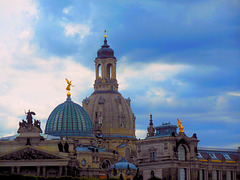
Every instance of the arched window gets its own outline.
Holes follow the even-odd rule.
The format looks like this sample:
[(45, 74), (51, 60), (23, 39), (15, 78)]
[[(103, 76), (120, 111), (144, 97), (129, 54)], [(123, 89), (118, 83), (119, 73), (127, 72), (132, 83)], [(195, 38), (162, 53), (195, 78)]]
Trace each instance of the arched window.
[(186, 155), (185, 148), (182, 146), (184, 145), (180, 145), (178, 148), (178, 160), (185, 161), (186, 159)]
[(100, 63), (98, 66), (97, 73), (97, 77), (100, 77), (101, 79), (102, 75), (102, 68)]
[(125, 150), (125, 157), (130, 157), (130, 150), (131, 149), (127, 148)]
[(104, 169), (108, 169), (109, 168), (111, 164), (109, 160), (107, 159), (103, 160), (103, 162), (101, 164), (101, 168)]
[(179, 175), (180, 179), (181, 180), (186, 180), (186, 170), (184, 169), (180, 169)]
[(200, 169), (199, 172), (199, 178), (197, 179), (201, 180), (204, 180), (204, 170)]
[(217, 170), (213, 170), (212, 173), (212, 180), (218, 180), (218, 171)]
[(99, 118), (99, 121), (98, 121), (100, 128), (103, 124), (103, 120), (101, 115)]
[(112, 77), (112, 66), (113, 68), (112, 64), (108, 64), (107, 67), (107, 78), (111, 79)]
[(226, 174), (226, 180), (232, 180), (232, 171), (227, 171)]

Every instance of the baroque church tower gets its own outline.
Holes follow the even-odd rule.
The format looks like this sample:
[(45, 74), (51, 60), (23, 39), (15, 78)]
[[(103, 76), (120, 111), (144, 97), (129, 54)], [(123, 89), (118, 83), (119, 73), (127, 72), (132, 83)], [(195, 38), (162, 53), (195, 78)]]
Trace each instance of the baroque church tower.
[(118, 84), (116, 76), (116, 72), (117, 60), (114, 56), (114, 52), (107, 43), (107, 37), (105, 32), (104, 38), (104, 43), (98, 51), (95, 60), (95, 76), (94, 91), (91, 96), (83, 100), (83, 107), (89, 115), (91, 119), (96, 136), (100, 136), (104, 139), (122, 139), (135, 140), (135, 117), (132, 111), (130, 104), (130, 98), (126, 99), (119, 93), (118, 88)]

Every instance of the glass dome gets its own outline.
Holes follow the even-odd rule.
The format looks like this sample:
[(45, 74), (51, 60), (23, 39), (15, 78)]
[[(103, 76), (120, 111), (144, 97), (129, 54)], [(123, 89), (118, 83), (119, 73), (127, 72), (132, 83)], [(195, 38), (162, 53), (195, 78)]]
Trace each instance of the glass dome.
[(73, 102), (69, 96), (65, 102), (57, 106), (52, 112), (49, 117), (47, 121), (45, 130), (45, 134), (48, 134), (56, 136), (60, 136), (67, 137), (65, 136), (84, 137), (93, 137), (93, 130), (91, 121), (86, 111), (79, 105)]

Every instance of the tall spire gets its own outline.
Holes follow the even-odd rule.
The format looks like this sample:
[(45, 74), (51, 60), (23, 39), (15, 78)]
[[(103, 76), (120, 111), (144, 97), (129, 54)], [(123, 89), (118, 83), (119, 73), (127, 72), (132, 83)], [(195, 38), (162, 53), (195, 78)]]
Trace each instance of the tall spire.
[(152, 121), (152, 116), (150, 113), (150, 118), (149, 127), (146, 129), (148, 130), (147, 137), (151, 137), (155, 135), (155, 128), (153, 126), (153, 121), (152, 123), (153, 119)]

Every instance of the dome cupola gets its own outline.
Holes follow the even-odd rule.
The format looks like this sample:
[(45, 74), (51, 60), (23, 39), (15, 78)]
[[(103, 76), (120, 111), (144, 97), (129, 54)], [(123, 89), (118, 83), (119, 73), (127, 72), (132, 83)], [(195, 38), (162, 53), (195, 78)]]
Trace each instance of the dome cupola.
[(100, 47), (102, 48), (98, 50), (97, 53), (97, 58), (114, 58), (115, 60), (114, 53), (113, 49), (111, 49), (109, 45), (107, 43), (107, 38), (106, 40), (107, 35), (106, 34), (106, 29), (105, 32), (104, 39), (105, 37), (104, 44)]
[(131, 170), (137, 170), (136, 166), (134, 164), (127, 162), (123, 157), (120, 161), (115, 164), (114, 164), (108, 169), (112, 170), (111, 169), (115, 168), (120, 171), (123, 171), (128, 169)]
[[(85, 110), (78, 104), (73, 102), (71, 99), (71, 94), (69, 91), (67, 94), (67, 98), (65, 102), (59, 105), (53, 110), (48, 119), (46, 124), (45, 133), (46, 134), (57, 136), (70, 137), (74, 136), (75, 137), (93, 137), (93, 130), (91, 120), (89, 116)], [(67, 90), (70, 91), (70, 88), (71, 82), (66, 79), (69, 84), (68, 85)]]

